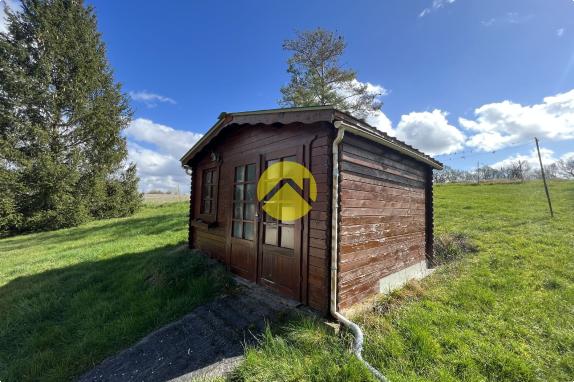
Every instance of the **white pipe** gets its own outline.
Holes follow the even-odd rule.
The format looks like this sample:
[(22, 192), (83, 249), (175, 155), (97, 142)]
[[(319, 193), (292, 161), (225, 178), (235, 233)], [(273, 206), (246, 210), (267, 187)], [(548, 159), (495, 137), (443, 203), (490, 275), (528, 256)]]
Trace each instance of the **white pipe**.
[(330, 306), (330, 312), (339, 322), (345, 326), (352, 332), (354, 337), (353, 348), (353, 353), (368, 369), (372, 373), (374, 377), (383, 382), (389, 382), (389, 380), (380, 372), (363, 359), (362, 355), (362, 351), (364, 336), (360, 327), (337, 311), (337, 291), (338, 257), (338, 223), (339, 201), (339, 146), (343, 139), (347, 125), (340, 121), (335, 121), (334, 125), (338, 131), (332, 146), (333, 166), (332, 180), (333, 182), (332, 195), (331, 248), (331, 283)]

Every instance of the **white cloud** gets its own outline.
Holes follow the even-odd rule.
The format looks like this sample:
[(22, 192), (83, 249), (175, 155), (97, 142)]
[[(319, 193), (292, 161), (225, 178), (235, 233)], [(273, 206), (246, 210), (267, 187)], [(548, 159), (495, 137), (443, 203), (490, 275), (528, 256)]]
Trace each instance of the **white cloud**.
[(200, 134), (181, 130), (177, 130), (168, 126), (156, 123), (148, 119), (138, 118), (131, 122), (126, 131), (127, 138), (136, 141), (150, 143), (156, 146), (160, 152), (170, 154), (179, 159), (194, 144), (203, 136)]
[(425, 17), (427, 15), (433, 11), (444, 7), (448, 5), (452, 4), (457, 0), (433, 0), (432, 5), (429, 7), (422, 10), (419, 14), (419, 18)]
[(475, 120), (460, 118), (459, 122), (461, 126), (476, 133), (467, 141), (467, 145), (485, 151), (492, 151), (531, 139), (535, 137), (557, 140), (574, 139), (574, 90), (544, 98), (542, 103), (529, 106), (525, 106), (510, 101), (506, 101), (484, 105), (475, 110)]
[(519, 24), (524, 23), (530, 21), (533, 17), (533, 15), (521, 15), (520, 13), (516, 12), (509, 12), (503, 20), (511, 24)]
[[(390, 120), (380, 109), (371, 113), (365, 118), (366, 122), (380, 130), (387, 133), (392, 134), (392, 124)], [(389, 90), (381, 85), (368, 82), (363, 82), (353, 79), (351, 82), (351, 87), (355, 87), (358, 85), (367, 85), (367, 92), (378, 94), (376, 98), (377, 101), (381, 102), (383, 97), (389, 94)], [(348, 89), (342, 87), (334, 89), (340, 94), (347, 97), (351, 94)], [(349, 97), (346, 101), (353, 102), (353, 97)]]
[(563, 36), (565, 31), (565, 28), (560, 28), (556, 30), (556, 34), (559, 38)]
[(355, 79), (353, 79), (352, 83), (357, 84), (366, 84), (367, 86), (367, 91), (371, 93), (375, 93), (379, 94), (379, 97), (382, 97), (388, 95), (389, 93), (388, 89), (384, 88), (382, 85), (374, 84), (373, 84), (369, 82), (361, 82)]
[(535, 17), (532, 15), (523, 15), (517, 12), (508, 12), (505, 16), (497, 18), (492, 18), (485, 20), (481, 21), (481, 24), (486, 27), (490, 27), (496, 24), (522, 24), (528, 22)]
[[(534, 148), (527, 154), (521, 154), (519, 153), (512, 155), (505, 159), (489, 165), (492, 168), (496, 169), (507, 168), (518, 161), (526, 162), (531, 173), (535, 173), (539, 171), (540, 167), (540, 164), (536, 148)], [(557, 158), (553, 150), (542, 147), (541, 146), (540, 151), (542, 162), (546, 170), (551, 165), (555, 163), (559, 160), (563, 160), (565, 161), (574, 157), (574, 152), (568, 152)], [(560, 169), (554, 174), (560, 177), (568, 177), (566, 173), (563, 170)]]
[(449, 154), (457, 151), (463, 148), (465, 140), (465, 135), (455, 127), (449, 124), (446, 112), (436, 109), (431, 112), (412, 112), (406, 115), (403, 115), (395, 130), (395, 134), (397, 138), (430, 155)]
[(357, 79), (353, 79), (352, 81), (341, 84), (336, 84), (333, 89), (339, 96), (346, 97), (345, 99), (347, 102), (352, 103), (358, 101), (358, 96), (354, 95), (353, 89), (357, 88), (357, 87), (366, 85), (366, 89), (368, 93), (376, 95), (375, 99), (381, 102), (381, 98), (389, 94), (389, 91), (381, 85), (358, 81)]
[[(128, 142), (128, 159), (136, 163), (140, 180), (140, 187), (141, 191), (160, 190), (173, 190), (179, 185), (181, 191), (189, 191), (189, 178), (181, 167), (179, 160), (203, 135), (180, 130), (159, 124), (147, 119), (139, 118), (133, 120), (125, 132)], [(154, 148), (143, 147), (144, 144)]]
[(380, 110), (377, 111), (367, 116), (366, 121), (367, 123), (381, 131), (394, 136), (395, 134), (393, 129), (391, 120)]
[(165, 103), (176, 104), (175, 100), (171, 98), (143, 90), (144, 91), (130, 91), (129, 94), (132, 99), (136, 101), (143, 102), (147, 107), (151, 108), (155, 107), (159, 103)]
[(174, 191), (179, 188), (180, 192), (189, 192), (189, 186), (190, 182), (189, 178), (181, 167), (178, 158), (149, 149), (143, 147), (133, 142), (128, 141), (128, 161), (136, 163), (138, 174), (140, 181), (139, 187), (141, 191), (145, 192), (153, 190), (170, 191)]
[[(529, 154), (519, 154), (519, 153), (512, 155), (505, 159), (497, 162), (490, 165), (491, 168), (499, 169), (502, 167), (507, 167), (511, 164), (518, 161), (523, 161), (527, 162), (531, 169), (538, 169), (540, 165), (536, 148), (533, 148)], [(554, 151), (550, 149), (545, 148), (541, 148), (540, 152), (543, 164), (546, 166), (552, 164), (558, 160), (554, 155)]]
[[(432, 112), (413, 112), (407, 115), (403, 115), (395, 130), (391, 121), (381, 109), (369, 114), (365, 119), (367, 123), (381, 131), (397, 138), (430, 155), (447, 154), (460, 150), (464, 144), (465, 137), (463, 133), (455, 127), (449, 124), (446, 118), (447, 113), (436, 109)], [(384, 96), (388, 95), (389, 91), (381, 85), (353, 80), (353, 85), (366, 84), (368, 92), (379, 94), (378, 101)], [(338, 91), (345, 96), (349, 94), (344, 88)]]

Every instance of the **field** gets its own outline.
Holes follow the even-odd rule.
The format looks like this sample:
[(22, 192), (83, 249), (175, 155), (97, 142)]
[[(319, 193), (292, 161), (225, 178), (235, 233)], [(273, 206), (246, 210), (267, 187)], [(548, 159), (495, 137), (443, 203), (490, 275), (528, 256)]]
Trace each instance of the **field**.
[[(555, 219), (550, 219), (541, 182), (530, 182), (523, 184), (483, 185), (438, 185), (435, 190), (436, 233), (461, 232), (468, 234), (480, 248), (478, 253), (443, 267), (421, 283), (414, 283), (389, 297), (380, 298), (370, 307), (352, 317), (363, 327), (366, 337), (364, 357), (393, 381), (573, 381), (574, 374), (574, 182), (554, 182), (550, 185), (556, 213)], [(345, 352), (346, 348), (318, 323), (303, 319), (267, 333), (259, 348), (248, 349), (246, 361), (237, 372), (236, 379), (250, 381), (297, 381), (301, 380), (362, 381), (368, 377), (364, 370)]]
[[(436, 234), (464, 232), (479, 246), (479, 252), (442, 267), (423, 282), (414, 283), (389, 297), (381, 297), (353, 317), (363, 327), (366, 337), (364, 357), (393, 381), (574, 381), (574, 182), (556, 182), (550, 185), (557, 218), (549, 219), (542, 183), (482, 185), (442, 185), (435, 188)], [(94, 222), (78, 228), (0, 239), (0, 381), (40, 380), (55, 381), (72, 379), (106, 357), (135, 342), (154, 329), (180, 317), (227, 288), (231, 281), (222, 269), (207, 266), (206, 262), (182, 248), (187, 232), (187, 203), (150, 204), (134, 217)], [(370, 378), (369, 373), (348, 353), (349, 335), (340, 338), (330, 333), (318, 321), (300, 318), (269, 330), (258, 347), (247, 349), (245, 360), (232, 379), (250, 381), (322, 381), (362, 381)]]
[(209, 267), (201, 256), (191, 256), (183, 244), (187, 238), (187, 202), (148, 206), (133, 217), (93, 222), (77, 228), (27, 235), (0, 240), (0, 381), (62, 381), (69, 380), (87, 370), (105, 358), (132, 344), (150, 332), (180, 317), (219, 293), (228, 285), (229, 280), (222, 268)]

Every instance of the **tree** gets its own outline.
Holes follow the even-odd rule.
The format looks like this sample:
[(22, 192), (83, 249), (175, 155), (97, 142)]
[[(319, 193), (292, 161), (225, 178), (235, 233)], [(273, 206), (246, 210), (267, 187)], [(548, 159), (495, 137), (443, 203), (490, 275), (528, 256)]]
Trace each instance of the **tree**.
[(574, 178), (574, 156), (573, 158), (567, 159), (562, 159), (557, 162), (558, 171), (566, 177), (570, 178)]
[(0, 33), (0, 177), (2, 184), (0, 199), (0, 233), (61, 228), (79, 224), (91, 218), (122, 216), (134, 212), (141, 203), (141, 196), (137, 191), (137, 180), (134, 167), (126, 164), (127, 151), (125, 139), (121, 134), (130, 122), (131, 112), (127, 97), (121, 92), (120, 85), (114, 82), (112, 71), (105, 56), (105, 47), (97, 30), (96, 19), (92, 7), (84, 7), (81, 0), (22, 0), (21, 12), (7, 12), (8, 33)]
[(381, 93), (367, 84), (357, 81), (355, 71), (343, 68), (339, 61), (344, 51), (346, 44), (341, 36), (337, 36), (332, 32), (319, 28), (312, 31), (297, 32), (297, 37), (292, 40), (285, 40), (282, 48), (293, 53), (289, 59), (287, 71), (291, 77), (289, 84), (281, 88), (282, 96), (280, 104), (287, 107), (295, 107), (331, 105), (348, 112), (360, 118), (364, 118), (371, 113), (380, 109), (383, 104), (378, 100)]
[(515, 179), (519, 179), (522, 181), (524, 181), (530, 168), (529, 163), (524, 160), (518, 160), (511, 163), (510, 164), (510, 178)]

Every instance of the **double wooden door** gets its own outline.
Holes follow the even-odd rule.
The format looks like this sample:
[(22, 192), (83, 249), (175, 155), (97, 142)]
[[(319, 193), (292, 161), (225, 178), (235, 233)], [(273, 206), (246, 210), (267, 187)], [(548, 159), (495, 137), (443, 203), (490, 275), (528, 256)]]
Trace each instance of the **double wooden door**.
[[(276, 191), (286, 184), (289, 188), (292, 184), (282, 171), (284, 162), (295, 162), (303, 165), (303, 148), (295, 147), (247, 157), (242, 162), (234, 163), (232, 198), (229, 238), (228, 263), (232, 271), (249, 280), (256, 282), (272, 289), (287, 297), (297, 300), (301, 299), (301, 259), (302, 219), (291, 221), (283, 221), (276, 219), (265, 212), (263, 206), (273, 195), (273, 191), (259, 200), (257, 196), (257, 184), (261, 175), (271, 166), (278, 163), (267, 175), (264, 181), (277, 182)], [(303, 196), (303, 190), (294, 190)]]

